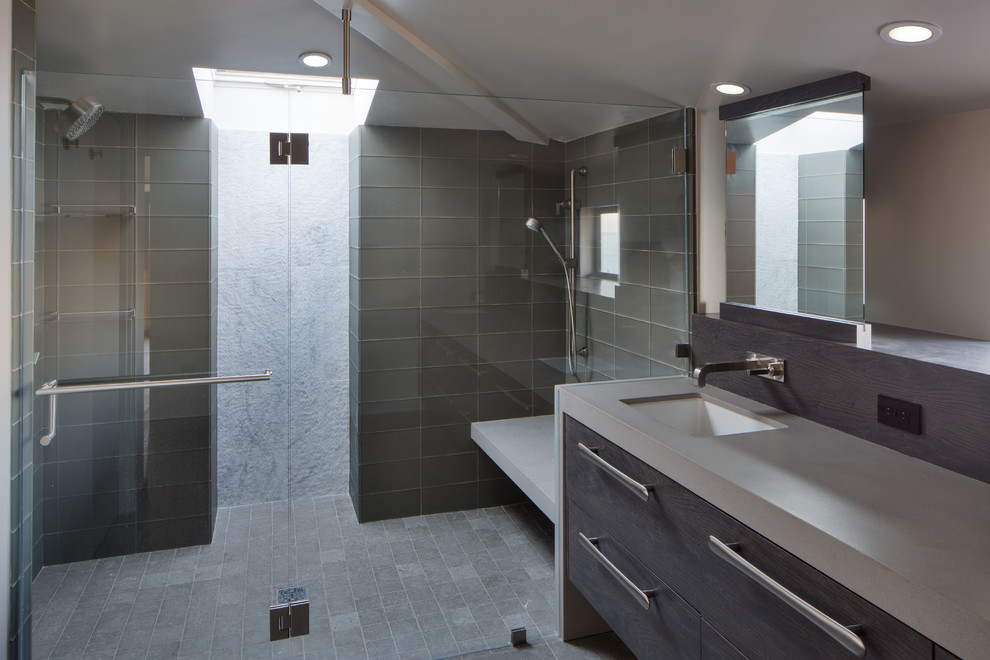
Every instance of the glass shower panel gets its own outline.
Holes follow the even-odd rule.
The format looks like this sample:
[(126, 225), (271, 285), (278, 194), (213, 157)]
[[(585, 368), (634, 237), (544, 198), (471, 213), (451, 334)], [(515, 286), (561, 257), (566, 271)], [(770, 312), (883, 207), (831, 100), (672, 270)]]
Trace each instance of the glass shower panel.
[[(39, 111), (38, 150), (44, 184), (38, 204), (40, 229), (35, 252), (41, 276), (36, 284), (35, 346), (39, 356), (36, 366), (37, 383), (130, 379), (144, 374), (144, 325), (143, 256), (139, 254), (140, 228), (135, 183), (135, 116), (111, 115), (84, 141), (65, 148), (54, 128), (57, 110)], [(56, 437), (43, 450), (44, 534), (36, 540), (38, 564), (57, 564), (137, 551), (138, 492), (144, 466), (138, 447), (143, 440), (144, 398), (139, 391), (111, 391), (59, 397), (55, 429), (48, 429), (50, 410), (57, 400), (47, 396), (36, 398), (36, 432), (39, 442), (54, 431)]]
[[(58, 107), (39, 107), (36, 150), (38, 231), (33, 247), (37, 274), (34, 288), (35, 388), (51, 382), (36, 398), (32, 446), (38, 454), (37, 522), (32, 540), (34, 646), (37, 658), (56, 650), (98, 650), (100, 629), (121, 635), (127, 618), (165, 612), (191, 634), (210, 641), (216, 624), (232, 647), (268, 644), (268, 607), (276, 601), (275, 589), (287, 586), (288, 489), (286, 484), (288, 413), (286, 369), (279, 357), (287, 354), (288, 294), (287, 256), (288, 176), (268, 166), (268, 134), (256, 138), (255, 154), (233, 135), (224, 153), (219, 129), (211, 119), (130, 111), (148, 107), (134, 78), (79, 75), (72, 83), (118, 100), (78, 141), (65, 141), (53, 130)], [(269, 193), (282, 204), (237, 205), (244, 190)], [(218, 376), (252, 375), (250, 382), (212, 384)], [(251, 182), (241, 159), (264, 164)], [(41, 83), (54, 97), (65, 76)], [(179, 81), (144, 79), (141, 85), (170, 87)], [(192, 600), (206, 608), (187, 618)], [(114, 607), (105, 604), (112, 590)]]

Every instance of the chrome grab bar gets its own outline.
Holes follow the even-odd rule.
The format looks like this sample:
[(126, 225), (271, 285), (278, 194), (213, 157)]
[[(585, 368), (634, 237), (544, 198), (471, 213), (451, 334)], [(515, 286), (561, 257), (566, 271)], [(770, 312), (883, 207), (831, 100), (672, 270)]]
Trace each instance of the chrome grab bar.
[(42, 436), (39, 441), (42, 446), (48, 446), (55, 437), (56, 433), (56, 407), (58, 395), (78, 393), (86, 393), (181, 386), (203, 384), (218, 384), (263, 381), (269, 381), (272, 375), (272, 370), (266, 370), (259, 374), (189, 378), (181, 378), (162, 380), (125, 381), (83, 385), (59, 385), (57, 379), (45, 383), (35, 391), (35, 395), (52, 397), (48, 417), (48, 433)]
[(818, 627), (854, 655), (861, 658), (866, 655), (866, 648), (863, 641), (857, 633), (861, 626), (844, 626), (833, 619), (777, 582), (745, 559), (737, 551), (738, 544), (726, 544), (713, 536), (709, 536), (709, 547), (712, 552), (777, 597)]
[(582, 455), (618, 481), (622, 485), (632, 492), (643, 501), (648, 501), (653, 487), (642, 484), (625, 474), (603, 459), (592, 449), (582, 443), (578, 443), (578, 448)]
[(644, 609), (650, 609), (650, 600), (654, 592), (642, 590), (614, 565), (597, 547), (598, 538), (590, 538), (579, 532), (578, 535), (581, 546), (587, 550), (636, 600), (639, 605)]

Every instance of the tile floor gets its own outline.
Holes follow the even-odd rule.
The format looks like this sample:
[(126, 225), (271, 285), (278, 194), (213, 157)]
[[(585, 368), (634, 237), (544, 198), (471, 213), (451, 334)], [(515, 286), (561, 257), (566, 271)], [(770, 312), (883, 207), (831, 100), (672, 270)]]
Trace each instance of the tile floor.
[[(554, 638), (556, 622), (553, 606), (553, 527), (533, 505), (519, 505), (358, 524), (347, 496), (327, 496), (293, 502), (294, 531), (288, 528), (285, 502), (220, 509), (213, 544), (45, 568), (33, 584), (33, 658), (244, 658), (295, 657), (348, 660), (366, 658), (436, 659), (477, 651), (540, 658), (631, 657), (616, 639), (603, 638), (572, 646)], [(305, 584), (311, 603), (311, 635), (274, 643), (268, 641), (268, 611), (276, 589)], [(534, 645), (522, 650), (507, 648), (510, 628), (525, 626)], [(296, 538), (292, 553), (286, 539)]]

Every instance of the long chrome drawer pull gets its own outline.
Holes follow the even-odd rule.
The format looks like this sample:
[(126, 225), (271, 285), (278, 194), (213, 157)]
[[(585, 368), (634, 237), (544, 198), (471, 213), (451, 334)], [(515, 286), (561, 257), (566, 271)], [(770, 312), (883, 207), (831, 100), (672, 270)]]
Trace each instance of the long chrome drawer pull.
[(645, 591), (639, 588), (612, 563), (598, 548), (596, 544), (598, 540), (597, 538), (588, 538), (582, 533), (577, 534), (581, 545), (632, 595), (643, 609), (649, 609), (651, 596), (653, 595), (653, 591)]
[(579, 442), (578, 447), (581, 454), (619, 482), (621, 484), (639, 497), (642, 501), (648, 501), (653, 486), (644, 485), (633, 479), (603, 459), (592, 449)]
[(713, 536), (709, 536), (709, 546), (712, 552), (769, 591), (817, 626), (851, 653), (860, 658), (866, 656), (866, 647), (857, 632), (862, 629), (858, 626), (844, 626), (810, 604), (774, 580), (745, 559), (733, 548), (734, 544), (728, 545)]

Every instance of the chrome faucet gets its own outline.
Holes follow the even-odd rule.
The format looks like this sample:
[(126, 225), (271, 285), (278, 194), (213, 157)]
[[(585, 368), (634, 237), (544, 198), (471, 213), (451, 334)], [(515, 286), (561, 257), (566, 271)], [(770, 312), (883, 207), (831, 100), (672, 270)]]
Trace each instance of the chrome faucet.
[(700, 388), (705, 386), (707, 376), (712, 373), (736, 371), (746, 371), (751, 375), (760, 376), (784, 383), (785, 363), (781, 359), (748, 352), (747, 359), (739, 361), (707, 363), (693, 370), (693, 378), (696, 382), (696, 386)]

